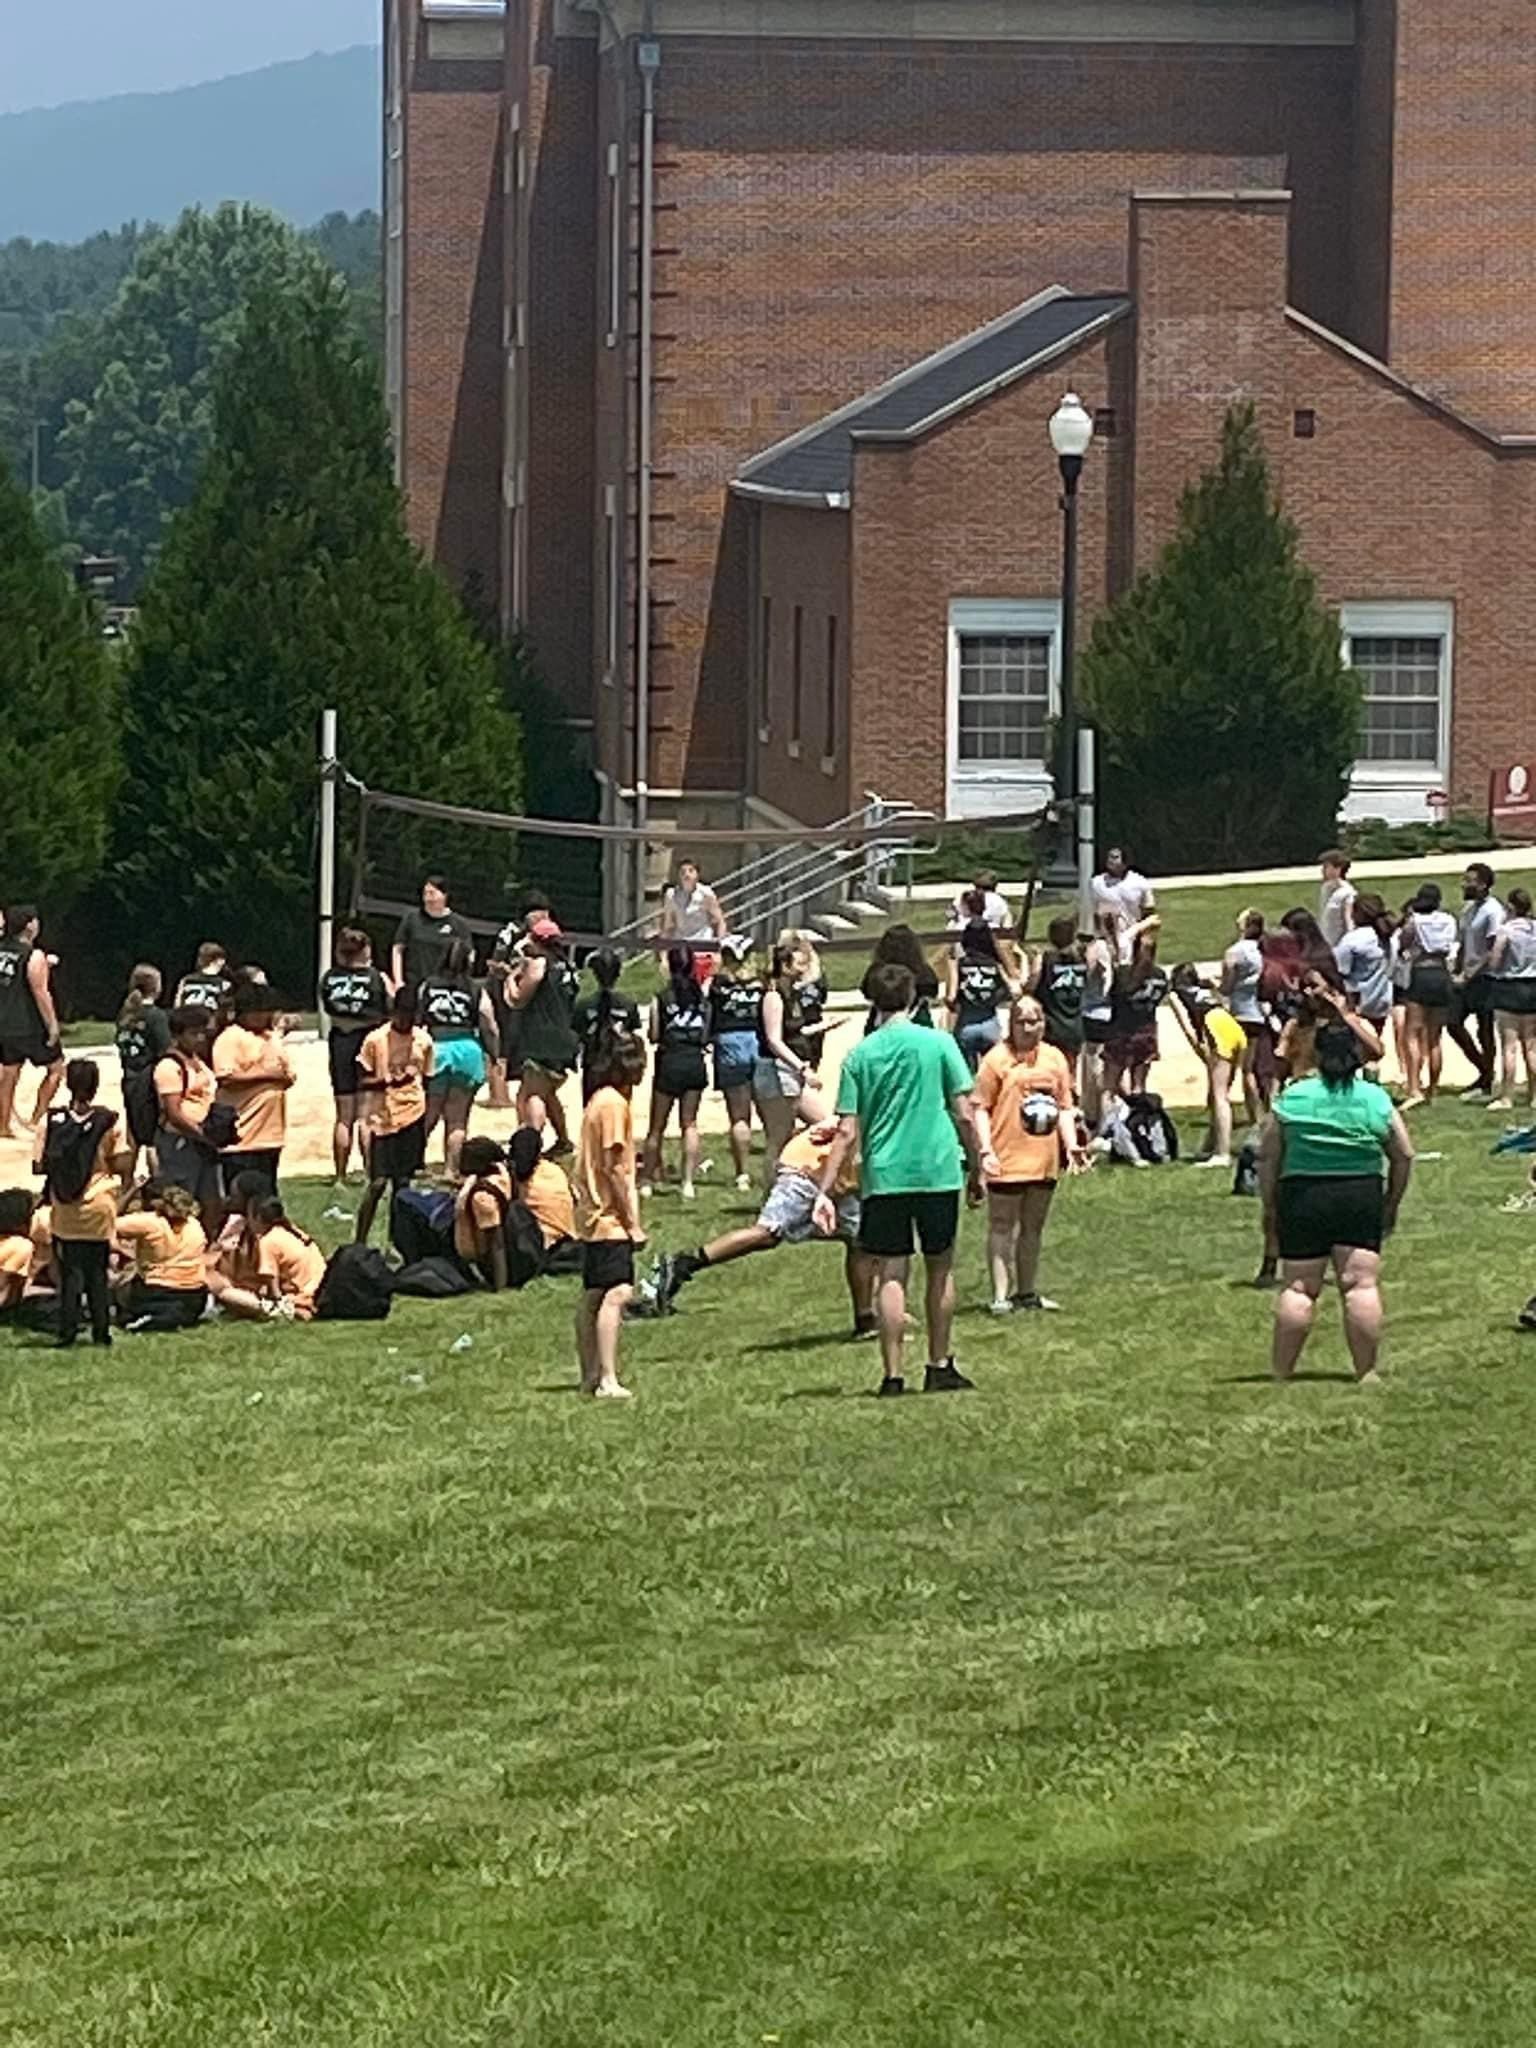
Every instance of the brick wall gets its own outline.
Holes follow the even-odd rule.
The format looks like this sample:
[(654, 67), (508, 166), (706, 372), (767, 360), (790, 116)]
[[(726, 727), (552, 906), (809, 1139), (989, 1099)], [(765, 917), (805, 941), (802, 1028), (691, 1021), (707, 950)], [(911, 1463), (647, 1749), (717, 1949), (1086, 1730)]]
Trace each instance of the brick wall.
[[(821, 825), (847, 815), (863, 798), (850, 789), (846, 676), (849, 650), (849, 519), (847, 513), (764, 503), (747, 513), (758, 520), (754, 690), (747, 728), (752, 792), (796, 819)], [(794, 682), (797, 612), (799, 627), (800, 717), (796, 731)], [(766, 677), (762, 665), (763, 603), (771, 606)], [(829, 672), (834, 693), (829, 706)]]
[(500, 344), (502, 244), (500, 161), (502, 108), (500, 67), (494, 63), (429, 60), (421, 22), (408, 23), (405, 180), (404, 477), (411, 533), (458, 589), (468, 587), (479, 603), (494, 605), (499, 583), (499, 496), (501, 444)]
[(1125, 281), (1125, 202), (1133, 187), (1292, 183), (1297, 192), (1291, 290), (1317, 316), (1348, 325), (1350, 50), (837, 44), (668, 38), (659, 83), (657, 426), (658, 511), (668, 523), (653, 701), (656, 781), (740, 785), (746, 560), (724, 486), (744, 457), (1053, 281), (1088, 290)]
[[(863, 444), (857, 448), (851, 521), (853, 620), (850, 678), (851, 776), (853, 785), (942, 812), (946, 809), (948, 620), (952, 599), (1053, 600), (1060, 591), (1062, 536), (1058, 478), (1047, 423), (1065, 387), (1075, 388), (1090, 411), (1113, 402), (1114, 373), (1108, 336), (1100, 336), (1044, 373), (995, 395), (914, 444)], [(1080, 636), (1109, 594), (1115, 509), (1129, 449), (1119, 434), (1091, 449), (1080, 486)]]
[(1391, 354), (1394, 365), (1500, 431), (1536, 431), (1536, 23), (1532, 0), (1397, 0)]
[(1357, 0), (1356, 59), (1350, 247), (1354, 274), (1352, 325), (1345, 330), (1358, 344), (1384, 360), (1389, 356), (1392, 265), (1393, 137), (1395, 86), (1397, 0)]
[(528, 515), (524, 524), (524, 624), (543, 674), (575, 717), (593, 716), (593, 525), (595, 433), (593, 366), (596, 314), (598, 185), (592, 170), (598, 116), (596, 36), (556, 36), (556, 0), (515, 0), (508, 17), (508, 101), (521, 107), (522, 185), (508, 211), (508, 274), (523, 308), (527, 347), (522, 357), (521, 452), (527, 462)]

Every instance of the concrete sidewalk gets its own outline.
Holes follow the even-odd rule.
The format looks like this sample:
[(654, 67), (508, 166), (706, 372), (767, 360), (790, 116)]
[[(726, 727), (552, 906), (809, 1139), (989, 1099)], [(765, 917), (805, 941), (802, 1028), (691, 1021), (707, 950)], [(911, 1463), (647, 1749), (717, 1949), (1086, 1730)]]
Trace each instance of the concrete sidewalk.
[[(1471, 861), (1484, 860), (1497, 871), (1501, 859), (1506, 866), (1521, 865), (1522, 848), (1449, 851), (1427, 856), (1352, 862), (1350, 872), (1353, 880), (1457, 874)], [(1320, 872), (1316, 862), (1303, 865), (1222, 873), (1148, 877), (1155, 890), (1177, 890), (1310, 882), (1320, 885)], [(950, 902), (969, 886), (969, 881), (914, 884), (910, 893), (914, 903)], [(1021, 896), (1029, 886), (1025, 880), (999, 882), (999, 892), (1008, 897)], [(1536, 862), (1536, 846), (1531, 855)]]

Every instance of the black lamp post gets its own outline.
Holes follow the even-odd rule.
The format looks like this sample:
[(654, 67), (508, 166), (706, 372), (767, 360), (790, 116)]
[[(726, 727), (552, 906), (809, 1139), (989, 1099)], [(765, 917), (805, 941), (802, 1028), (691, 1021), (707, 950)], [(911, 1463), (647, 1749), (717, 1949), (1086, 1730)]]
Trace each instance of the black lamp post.
[(1078, 485), (1094, 431), (1092, 418), (1075, 393), (1066, 393), (1048, 425), (1062, 480), (1063, 552), (1061, 591), (1059, 742), (1057, 751), (1056, 798), (1073, 815), (1081, 930), (1092, 929), (1093, 815), (1092, 734), (1085, 731), (1086, 746), (1080, 746), (1075, 688), (1075, 632), (1077, 603)]

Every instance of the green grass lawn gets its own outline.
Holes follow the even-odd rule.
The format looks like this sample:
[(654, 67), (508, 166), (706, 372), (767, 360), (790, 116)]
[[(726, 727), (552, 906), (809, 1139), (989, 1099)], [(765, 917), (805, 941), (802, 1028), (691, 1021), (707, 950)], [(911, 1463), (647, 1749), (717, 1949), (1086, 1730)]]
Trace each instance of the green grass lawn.
[[(1495, 1118), (1447, 1103), (1415, 1128), (1429, 1149), (1390, 1256), (1388, 1386), (1354, 1390), (1330, 1305), (1302, 1384), (1263, 1383), (1269, 1301), (1236, 1285), (1254, 1268), (1257, 1213), (1211, 1174), (1102, 1172), (1062, 1193), (1043, 1276), (1065, 1313), (995, 1325), (984, 1313), (977, 1220), (967, 1223), (960, 1350), (976, 1394), (876, 1404), (872, 1351), (847, 1344), (836, 1253), (793, 1249), (696, 1282), (674, 1318), (627, 1334), (633, 1405), (597, 1408), (572, 1394), (569, 1283), (469, 1305), (404, 1304), (380, 1327), (214, 1330), (58, 1356), (3, 1337), (5, 1717), (0, 1725), (0, 2039), (10, 2048), (758, 2048), (1527, 2047), (1536, 2034), (1536, 1664), (1530, 1645), (1536, 1542), (1536, 1344), (1511, 1326), (1536, 1277), (1531, 1218), (1497, 1213), (1522, 1169), (1486, 1157)], [(681, 1246), (742, 1207), (721, 1194), (650, 1205), (655, 1242)], [(330, 1191), (305, 1186), (295, 1204), (316, 1223)]]

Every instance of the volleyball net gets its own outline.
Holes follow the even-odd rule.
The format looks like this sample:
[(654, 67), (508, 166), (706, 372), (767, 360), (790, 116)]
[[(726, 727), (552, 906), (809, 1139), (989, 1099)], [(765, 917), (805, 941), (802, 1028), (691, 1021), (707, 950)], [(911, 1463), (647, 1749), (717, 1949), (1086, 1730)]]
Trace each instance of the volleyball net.
[(1055, 853), (1056, 827), (1037, 813), (986, 821), (985, 845), (993, 857), (986, 864), (970, 858), (978, 839), (975, 821), (945, 819), (915, 807), (872, 798), (856, 812), (825, 826), (620, 824), (558, 820), (483, 811), (366, 787), (340, 770), (341, 893), (354, 920), (394, 921), (419, 902), (422, 879), (441, 876), (454, 906), (483, 942), (541, 901), (578, 947), (610, 942), (626, 952), (644, 952), (665, 943), (660, 931), (664, 897), (683, 860), (692, 860), (717, 896), (726, 927), (765, 951), (783, 928), (811, 929), (823, 949), (859, 951), (885, 922), (900, 919), (927, 936), (942, 937), (950, 906), (942, 883), (963, 882), (983, 863), (1032, 898)]

